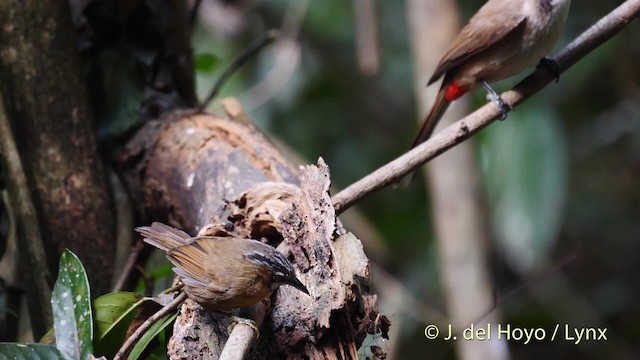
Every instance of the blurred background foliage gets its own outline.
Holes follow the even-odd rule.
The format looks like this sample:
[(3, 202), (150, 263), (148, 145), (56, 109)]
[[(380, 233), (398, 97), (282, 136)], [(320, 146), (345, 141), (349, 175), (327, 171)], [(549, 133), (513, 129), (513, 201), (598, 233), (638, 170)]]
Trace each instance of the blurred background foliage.
[[(640, 295), (638, 280), (640, 244), (640, 106), (640, 24), (635, 20), (621, 33), (562, 75), (559, 83), (552, 84), (517, 108), (505, 122), (494, 123), (475, 138), (476, 157), (485, 195), (494, 278), (498, 297), (517, 287), (521, 289), (501, 305), (506, 322), (549, 329), (556, 323), (584, 321), (573, 325), (608, 327), (609, 342), (576, 346), (566, 343), (511, 344), (514, 359), (535, 359), (541, 356), (624, 359), (639, 355), (640, 315), (635, 299)], [(335, 188), (345, 187), (404, 152), (416, 131), (416, 103), (412, 88), (413, 71), (404, 2), (376, 1), (380, 64), (377, 74), (366, 76), (357, 68), (354, 3), (343, 1), (273, 1), (262, 2), (236, 1), (203, 3), (193, 42), (196, 58), (210, 65), (198, 66), (197, 85), (199, 97), (204, 99), (224, 64), (261, 33), (274, 27), (297, 33), (296, 43), (283, 41), (269, 48), (231, 79), (222, 90), (222, 96), (238, 96), (259, 126), (310, 163), (322, 156), (331, 168)], [(371, 255), (423, 301), (444, 311), (430, 218), (429, 196), (420, 180), (405, 190), (383, 189), (357, 205), (381, 240), (384, 251)], [(395, 330), (405, 357), (434, 353), (433, 359), (456, 357), (446, 343), (428, 342), (421, 333), (426, 323), (398, 321), (412, 316), (406, 314), (416, 309), (387, 308), (387, 312), (403, 328)], [(556, 49), (566, 44), (620, 3), (612, 0), (595, 2), (574, 1), (566, 29)], [(483, 4), (482, 0), (458, 2), (463, 19), (467, 19)], [(573, 307), (590, 313), (563, 318), (562, 309)], [(540, 297), (534, 288), (555, 288), (561, 280), (559, 291)], [(474, 92), (472, 109), (486, 102), (482, 91)], [(517, 83), (517, 77), (496, 84), (501, 91)], [(556, 264), (574, 255), (578, 258), (558, 270)], [(376, 272), (371, 279), (376, 286)]]
[[(474, 137), (474, 147), (484, 196), (485, 222), (489, 233), (492, 274), (503, 324), (552, 330), (557, 323), (580, 327), (607, 327), (609, 341), (574, 345), (568, 342), (509, 343), (513, 359), (563, 358), (608, 359), (636, 359), (640, 353), (640, 313), (636, 301), (640, 295), (640, 133), (640, 23), (635, 19), (619, 34), (563, 74), (558, 84), (551, 84), (519, 106), (506, 121), (493, 124)], [(321, 155), (330, 166), (334, 188), (343, 188), (405, 152), (417, 129), (417, 106), (413, 86), (414, 73), (405, 1), (375, 1), (380, 66), (374, 74), (358, 69), (354, 2), (337, 0), (312, 1), (308, 0), (204, 0), (192, 36), (198, 99), (204, 99), (225, 67), (255, 39), (274, 27), (283, 30), (279, 41), (264, 50), (226, 82), (219, 97), (238, 96), (253, 121), (287, 152), (314, 164)], [(380, 294), (381, 307), (394, 323), (390, 342), (375, 338), (365, 341), (365, 349), (374, 344), (387, 349), (398, 358), (456, 359), (451, 343), (426, 340), (422, 331), (427, 324), (437, 321), (437, 312), (446, 313), (434, 241), (430, 197), (422, 181), (415, 181), (405, 190), (386, 188), (366, 198), (343, 216), (349, 227), (363, 242), (368, 255), (379, 267), (373, 267), (371, 283)], [(102, 150), (110, 157), (139, 121), (145, 89), (136, 62), (147, 63), (151, 55), (133, 46), (107, 38), (100, 40), (111, 46), (88, 65), (90, 89), (93, 95)], [(556, 49), (566, 44), (622, 2), (610, 0), (594, 2), (574, 0), (566, 29)], [(163, 259), (147, 264), (152, 277), (168, 279), (171, 273)], [(481, 0), (457, 1), (464, 21), (485, 2)], [(392, 287), (399, 297), (419, 299), (410, 306), (402, 306), (386, 297), (380, 286)], [(497, 91), (507, 90), (528, 72), (496, 84)], [(471, 110), (486, 103), (483, 91), (473, 92)], [(168, 109), (175, 99), (162, 98)], [(398, 280), (391, 286), (386, 272)], [(135, 59), (121, 54), (133, 50)], [(142, 281), (137, 285), (141, 293), (145, 287)], [(111, 2), (93, 2), (102, 6)]]

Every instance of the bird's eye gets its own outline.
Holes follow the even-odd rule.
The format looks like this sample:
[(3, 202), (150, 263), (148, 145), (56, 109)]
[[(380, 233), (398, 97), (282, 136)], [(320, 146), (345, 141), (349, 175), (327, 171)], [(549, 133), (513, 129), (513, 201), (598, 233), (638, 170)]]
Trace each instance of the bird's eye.
[(278, 271), (273, 274), (274, 279), (281, 279), (285, 277), (285, 274), (279, 271)]

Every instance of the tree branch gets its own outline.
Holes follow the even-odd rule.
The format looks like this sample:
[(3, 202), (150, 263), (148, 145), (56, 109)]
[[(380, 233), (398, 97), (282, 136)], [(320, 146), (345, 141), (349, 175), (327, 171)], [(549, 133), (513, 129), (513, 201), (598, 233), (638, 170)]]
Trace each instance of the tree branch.
[(144, 245), (142, 241), (137, 241), (131, 249), (126, 261), (122, 269), (112, 290), (112, 292), (118, 292), (123, 290), (128, 279), (134, 268), (137, 263), (138, 257), (140, 253), (144, 248)]
[[(381, 188), (398, 180), (447, 150), (462, 142), (494, 121), (499, 114), (499, 110), (494, 104), (489, 103), (461, 120), (447, 127), (427, 141), (354, 183), (335, 195), (332, 199), (337, 215), (343, 212), (365, 196)], [(640, 0), (628, 0), (604, 17), (563, 49), (554, 59), (563, 72), (612, 37), (628, 23), (640, 13)], [(552, 74), (545, 69), (538, 69), (510, 90), (501, 95), (507, 104), (514, 106), (522, 102), (539, 91), (554, 79)]]

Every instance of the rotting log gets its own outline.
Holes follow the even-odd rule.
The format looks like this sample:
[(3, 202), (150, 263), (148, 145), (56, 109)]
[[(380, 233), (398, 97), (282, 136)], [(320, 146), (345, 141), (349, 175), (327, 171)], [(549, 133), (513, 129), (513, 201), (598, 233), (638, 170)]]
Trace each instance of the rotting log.
[[(131, 141), (120, 159), (133, 196), (139, 199), (147, 221), (165, 221), (192, 234), (222, 235), (227, 234), (258, 239), (276, 246), (293, 262), (299, 277), (308, 287), (311, 297), (284, 285), (272, 298), (272, 309), (262, 325), (260, 336), (250, 350), (252, 359), (290, 358), (333, 359), (358, 359), (357, 350), (367, 334), (380, 334), (386, 338), (389, 322), (376, 308), (376, 295), (367, 294), (368, 262), (359, 240), (342, 229), (335, 215), (329, 192), (330, 179), (328, 168), (322, 159), (314, 166), (301, 167), (299, 176), (260, 131), (253, 127), (235, 99), (221, 101), (222, 112), (216, 115), (185, 111), (172, 113), (146, 124)], [(170, 358), (217, 359), (227, 337), (228, 316), (205, 312), (192, 301), (186, 301), (176, 322), (168, 351)]]

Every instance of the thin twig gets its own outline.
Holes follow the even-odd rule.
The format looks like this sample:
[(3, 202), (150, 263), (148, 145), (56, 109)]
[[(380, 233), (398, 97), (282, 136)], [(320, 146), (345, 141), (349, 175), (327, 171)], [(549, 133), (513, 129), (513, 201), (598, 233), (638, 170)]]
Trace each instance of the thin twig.
[(147, 273), (144, 267), (139, 264), (135, 264), (135, 267), (138, 271), (143, 280), (144, 286), (144, 292), (145, 296), (151, 296), (153, 291), (153, 286), (154, 278)]
[(579, 250), (577, 249), (562, 258), (552, 266), (548, 268), (546, 268), (527, 279), (516, 287), (510, 290), (500, 297), (495, 299), (493, 306), (484, 313), (478, 316), (476, 320), (468, 324), (468, 327), (474, 324), (478, 324), (494, 311), (502, 306), (524, 290), (539, 282), (552, 276), (579, 258)]
[(220, 77), (216, 82), (211, 92), (205, 100), (201, 104), (199, 107), (200, 110), (206, 109), (211, 101), (217, 96), (222, 87), (233, 73), (254, 56), (262, 49), (273, 42), (278, 38), (280, 31), (276, 29), (268, 30), (263, 36), (255, 40), (236, 57), (223, 72)]
[(140, 325), (136, 330), (126, 341), (118, 351), (113, 360), (119, 360), (129, 353), (129, 352), (140, 339), (143, 334), (157, 321), (164, 316), (177, 308), (187, 297), (186, 292), (181, 292), (176, 298), (166, 305)]
[[(440, 154), (462, 142), (495, 120), (500, 113), (499, 109), (492, 102), (482, 107), (473, 113), (446, 128), (425, 142), (344, 189), (332, 198), (337, 215), (343, 212), (365, 196), (385, 186), (395, 182)], [(597, 48), (613, 36), (640, 13), (640, 0), (628, 0), (604, 17), (567, 46), (554, 58), (563, 72), (585, 56)], [(554, 80), (554, 76), (546, 69), (538, 69), (510, 90), (500, 95), (508, 105), (515, 106), (533, 95)]]
[(272, 58), (273, 65), (269, 71), (265, 73), (263, 79), (254, 85), (242, 94), (244, 107), (247, 112), (257, 108), (266, 103), (273, 98), (284, 89), (293, 76), (301, 61), (301, 45), (299, 39), (299, 34), (310, 5), (311, 0), (298, 0), (296, 1), (290, 1), (285, 11), (281, 27), (281, 33), (279, 37), (278, 42), (274, 47)]
[(200, 7), (202, 2), (202, 0), (196, 0), (194, 5), (191, 11), (190, 17), (190, 21), (189, 23), (191, 27), (192, 31), (199, 12)]
[(112, 197), (114, 206), (116, 225), (115, 230), (116, 258), (113, 267), (113, 282), (114, 284), (112, 292), (121, 291), (125, 285), (128, 275), (123, 276), (127, 271), (128, 261), (130, 261), (130, 254), (132, 249), (135, 245), (133, 232), (134, 222), (133, 216), (130, 216), (133, 212), (131, 200), (127, 191), (125, 188), (121, 178), (112, 169), (108, 169), (108, 176), (110, 188), (112, 189)]
[(423, 301), (416, 296), (407, 288), (403, 282), (377, 263), (371, 263), (376, 292), (387, 301), (392, 303), (390, 313), (403, 313), (413, 320), (418, 323), (423, 323), (434, 324), (440, 327), (444, 327), (450, 321), (444, 313), (435, 307)]
[(181, 281), (177, 281), (179, 282), (175, 285), (162, 291), (160, 294), (162, 295), (181, 290), (183, 287), (184, 286)]
[(117, 292), (122, 290), (126, 281), (129, 277), (135, 267), (138, 257), (144, 246), (143, 241), (138, 241), (132, 248), (125, 264), (116, 283), (113, 288), (112, 292)]

